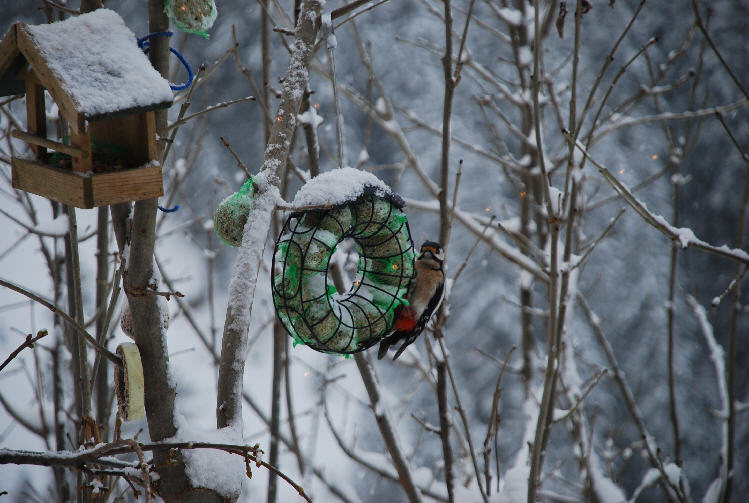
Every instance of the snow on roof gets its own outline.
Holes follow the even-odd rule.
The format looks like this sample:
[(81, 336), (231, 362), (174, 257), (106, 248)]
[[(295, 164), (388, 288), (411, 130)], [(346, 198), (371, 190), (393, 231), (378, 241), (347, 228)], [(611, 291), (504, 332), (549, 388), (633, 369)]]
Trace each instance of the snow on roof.
[(376, 195), (390, 199), (397, 206), (402, 208), (405, 204), (402, 199), (390, 189), (388, 185), (371, 173), (349, 167), (346, 167), (325, 172), (310, 180), (303, 185), (297, 193), (292, 203), (295, 207), (330, 205), (336, 206), (353, 201), (363, 194), (372, 192)]
[(145, 54), (138, 48), (136, 37), (116, 12), (107, 9), (98, 10), (51, 24), (24, 27), (62, 89), (76, 102), (78, 111), (84, 114), (86, 119), (134, 109), (152, 109), (172, 103), (173, 95), (168, 82), (153, 68)]

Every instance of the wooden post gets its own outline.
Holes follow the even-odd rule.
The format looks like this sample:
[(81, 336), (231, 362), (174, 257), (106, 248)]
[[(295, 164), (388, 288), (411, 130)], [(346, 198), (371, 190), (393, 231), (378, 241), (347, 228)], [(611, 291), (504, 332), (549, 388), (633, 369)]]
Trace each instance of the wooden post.
[[(35, 78), (29, 78), (25, 79), (26, 93), (27, 125), (29, 133), (39, 137), (46, 138), (47, 134), (46, 121), (46, 114), (44, 94), (44, 89)], [(30, 145), (37, 160), (44, 161), (47, 155), (46, 147), (39, 145)]]

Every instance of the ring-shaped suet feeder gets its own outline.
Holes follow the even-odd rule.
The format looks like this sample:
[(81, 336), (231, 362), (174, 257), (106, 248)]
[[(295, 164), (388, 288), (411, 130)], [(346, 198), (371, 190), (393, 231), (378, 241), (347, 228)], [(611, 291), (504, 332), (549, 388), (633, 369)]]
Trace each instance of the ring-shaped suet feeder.
[[(354, 199), (323, 209), (313, 209), (292, 213), (288, 218), (276, 243), (273, 259), (272, 287), (274, 304), (279, 319), (297, 344), (304, 344), (317, 351), (335, 354), (350, 354), (365, 350), (390, 333), (399, 306), (407, 304), (406, 296), (414, 271), (414, 248), (402, 199), (391, 191), (383, 192), (379, 187), (365, 186)], [(349, 292), (338, 293), (328, 273), (328, 265), (337, 245), (347, 238), (353, 239), (359, 254), (358, 269)]]

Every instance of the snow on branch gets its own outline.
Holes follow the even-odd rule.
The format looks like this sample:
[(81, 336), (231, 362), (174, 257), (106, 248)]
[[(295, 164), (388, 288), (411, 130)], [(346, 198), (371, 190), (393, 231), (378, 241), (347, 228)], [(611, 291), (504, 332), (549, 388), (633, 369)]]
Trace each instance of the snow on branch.
[(700, 325), (701, 331), (709, 350), (709, 356), (715, 370), (720, 406), (719, 414), (723, 423), (721, 427), (721, 455), (719, 475), (710, 485), (703, 499), (703, 503), (711, 503), (718, 502), (720, 497), (725, 491), (729, 474), (727, 470), (728, 450), (728, 418), (730, 413), (729, 400), (726, 377), (725, 356), (725, 351), (715, 338), (713, 328), (707, 317), (706, 311), (693, 296), (687, 294), (687, 301), (692, 309)]
[(92, 448), (73, 451), (33, 451), (6, 449), (0, 449), (0, 464), (8, 464), (73, 467), (86, 472), (95, 472), (98, 466), (118, 470), (116, 474), (130, 478), (148, 473), (141, 461), (133, 462), (119, 459), (113, 456), (136, 453), (141, 457), (143, 452), (152, 451), (169, 451), (171, 457), (176, 451), (194, 450), (216, 450), (244, 457), (246, 474), (250, 478), (252, 464), (269, 470), (280, 477), (293, 487), (299, 495), (307, 501), (312, 502), (303, 487), (298, 484), (276, 467), (267, 463), (261, 459), (262, 452), (257, 444), (251, 446), (231, 443), (190, 442), (170, 442), (142, 444), (132, 440), (119, 440), (105, 444), (100, 444)]
[(598, 170), (603, 177), (620, 197), (626, 202), (650, 225), (671, 239), (679, 242), (682, 248), (692, 247), (704, 250), (730, 259), (745, 265), (749, 265), (749, 253), (740, 249), (730, 248), (726, 245), (718, 246), (712, 245), (696, 237), (693, 231), (688, 228), (678, 228), (670, 225), (665, 218), (650, 211), (644, 202), (640, 201), (631, 191), (628, 187), (619, 180), (605, 167), (593, 159), (585, 147), (577, 140), (572, 137), (568, 131), (564, 130), (563, 134), (568, 141), (573, 143), (581, 152)]

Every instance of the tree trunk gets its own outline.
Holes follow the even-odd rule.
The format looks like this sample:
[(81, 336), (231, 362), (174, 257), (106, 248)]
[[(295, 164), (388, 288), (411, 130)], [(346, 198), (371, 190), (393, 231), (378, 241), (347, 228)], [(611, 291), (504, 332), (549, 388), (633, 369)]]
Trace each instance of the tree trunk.
[[(135, 202), (130, 222), (131, 209), (129, 204), (122, 204), (111, 207), (113, 222), (120, 253), (129, 245), (130, 250), (123, 276), (123, 283), (132, 316), (132, 333), (139, 350), (144, 370), (146, 416), (152, 441), (160, 441), (175, 435), (177, 431), (174, 412), (175, 391), (169, 378), (168, 367), (169, 362), (165, 328), (162, 328), (162, 311), (164, 299), (155, 295), (148, 294), (149, 288), (155, 281), (154, 262), (155, 230), (157, 206), (156, 198)], [(168, 452), (156, 451), (154, 455), (154, 465), (159, 477), (153, 487), (166, 502), (219, 502), (224, 501), (217, 492), (206, 489), (192, 487), (186, 474), (181, 454), (170, 458)], [(167, 79), (169, 71), (169, 38), (156, 36), (151, 42), (149, 57), (154, 67)], [(163, 11), (163, 0), (148, 0), (149, 28), (150, 33), (168, 31), (169, 19)], [(156, 128), (158, 137), (166, 137), (167, 111), (156, 111)]]

